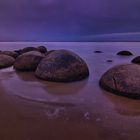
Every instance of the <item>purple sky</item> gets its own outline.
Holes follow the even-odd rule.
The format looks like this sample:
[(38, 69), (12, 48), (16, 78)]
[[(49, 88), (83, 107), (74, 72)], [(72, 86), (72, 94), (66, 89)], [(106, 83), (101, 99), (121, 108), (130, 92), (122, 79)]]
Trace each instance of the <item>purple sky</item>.
[(140, 41), (140, 0), (10, 0), (0, 0), (0, 40), (3, 41), (99, 41), (104, 41), (121, 40), (119, 41), (127, 40), (131, 41), (138, 40)]

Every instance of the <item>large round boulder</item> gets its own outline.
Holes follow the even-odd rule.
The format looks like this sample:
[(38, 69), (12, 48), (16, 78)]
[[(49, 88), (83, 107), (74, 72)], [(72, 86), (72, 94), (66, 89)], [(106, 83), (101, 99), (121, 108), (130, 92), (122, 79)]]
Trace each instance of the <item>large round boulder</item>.
[(34, 71), (39, 63), (42, 59), (43, 57), (41, 53), (36, 51), (32, 51), (25, 53), (17, 57), (17, 58), (14, 64), (14, 68), (17, 70), (24, 71)]
[(122, 51), (119, 51), (117, 54), (117, 55), (128, 56), (134, 55), (129, 51), (125, 50)]
[(122, 65), (118, 65), (110, 69), (106, 72), (103, 75), (100, 80), (100, 86), (104, 89), (113, 93), (124, 96), (137, 99), (140, 99), (140, 66), (135, 64), (124, 64)]
[(8, 55), (14, 58), (18, 57), (19, 54), (17, 52), (13, 51), (3, 51), (1, 52), (0, 53), (1, 54)]
[(140, 64), (140, 56), (138, 56), (134, 58), (131, 62), (133, 63)]
[(1, 54), (0, 55), (0, 68), (4, 68), (12, 66), (15, 60), (13, 57), (7, 55)]
[(37, 77), (45, 80), (57, 82), (70, 82), (80, 80), (85, 78), (89, 75), (89, 71), (87, 65), (83, 59), (81, 58), (76, 54), (68, 50), (55, 50), (50, 53), (43, 59), (42, 60), (39, 64), (37, 68), (36, 73), (35, 73)]

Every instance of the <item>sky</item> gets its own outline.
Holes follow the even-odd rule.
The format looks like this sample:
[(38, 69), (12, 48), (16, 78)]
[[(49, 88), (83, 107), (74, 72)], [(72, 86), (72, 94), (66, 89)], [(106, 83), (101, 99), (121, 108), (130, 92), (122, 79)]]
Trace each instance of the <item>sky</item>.
[(0, 0), (0, 41), (140, 41), (140, 0)]

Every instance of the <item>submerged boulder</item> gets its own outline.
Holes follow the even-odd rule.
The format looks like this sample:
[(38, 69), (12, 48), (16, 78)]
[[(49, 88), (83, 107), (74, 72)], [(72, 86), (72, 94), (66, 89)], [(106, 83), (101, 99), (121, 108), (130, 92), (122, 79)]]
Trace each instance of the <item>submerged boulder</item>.
[(1, 54), (8, 55), (14, 58), (18, 57), (19, 54), (17, 52), (13, 51), (3, 51), (1, 52), (0, 53)]
[(104, 53), (102, 51), (96, 50), (98, 51), (94, 51), (94, 53)]
[(43, 59), (42, 60), (39, 64), (37, 68), (36, 73), (35, 73), (37, 77), (45, 80), (57, 82), (70, 82), (80, 80), (85, 78), (89, 75), (89, 71), (87, 65), (83, 59), (78, 56), (78, 55), (70, 51), (66, 50), (55, 50), (50, 53)]
[(37, 50), (42, 53), (46, 53), (47, 52), (47, 48), (44, 46), (39, 46), (38, 45)]
[(140, 66), (135, 64), (125, 64), (121, 65), (118, 65), (110, 69), (104, 74), (103, 75), (100, 80), (100, 86), (106, 90), (116, 94), (132, 98), (139, 99), (140, 99)]
[(133, 55), (130, 51), (124, 50), (119, 52), (118, 51), (117, 55), (128, 56)]
[(7, 55), (1, 54), (0, 55), (0, 68), (5, 68), (13, 65), (13, 64), (15, 60), (13, 57)]
[(133, 63), (140, 64), (140, 56), (138, 56), (134, 58), (131, 62)]
[(14, 64), (14, 68), (17, 70), (24, 71), (32, 71), (36, 70), (36, 68), (39, 63), (42, 59), (43, 57), (41, 53), (36, 51), (31, 51), (26, 53), (25, 53), (21, 55), (18, 57), (17, 58)]

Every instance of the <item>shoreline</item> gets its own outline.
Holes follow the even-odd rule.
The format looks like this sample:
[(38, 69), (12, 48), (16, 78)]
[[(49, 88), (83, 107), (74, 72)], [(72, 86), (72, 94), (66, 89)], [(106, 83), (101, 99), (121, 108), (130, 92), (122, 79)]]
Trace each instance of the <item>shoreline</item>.
[[(89, 140), (93, 139), (98, 140), (122, 140), (126, 139), (131, 140), (139, 140), (140, 134), (139, 135), (140, 127), (140, 104), (139, 100), (130, 99), (112, 94), (101, 89), (98, 82), (102, 74), (111, 67), (117, 64), (130, 63), (131, 59), (140, 53), (139, 47), (140, 43), (123, 43), (124, 47), (120, 43), (114, 44), (109, 43), (110, 45), (102, 43), (100, 45), (95, 43), (83, 44), (84, 47), (77, 43), (72, 45), (68, 43), (60, 44), (54, 43), (45, 43), (48, 44), (48, 49), (63, 48), (70, 49), (79, 54), (88, 64), (90, 72), (89, 78), (79, 82), (69, 83), (56, 83), (44, 81), (36, 79), (33, 73), (17, 73), (12, 68), (0, 69), (0, 111), (1, 109), (0, 118), (0, 130), (1, 128), (0, 139), (11, 140), (19, 139), (22, 140), (32, 140), (45, 139), (54, 140), (58, 139), (77, 140)], [(135, 55), (131, 57), (121, 57), (116, 55), (117, 51), (121, 50), (126, 49), (131, 50)], [(19, 46), (17, 44), (7, 45), (5, 42), (5, 46), (1, 46), (2, 49), (14, 49), (13, 46), (16, 47), (28, 46), (28, 42)], [(95, 50), (100, 50), (104, 53), (98, 54), (94, 53)], [(110, 63), (106, 61), (110, 59), (114, 61)], [(25, 99), (33, 99), (35, 102), (30, 101)], [(46, 103), (50, 100), (50, 104)], [(23, 96), (25, 100), (22, 99)]]

